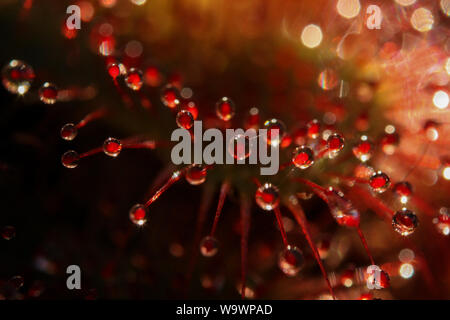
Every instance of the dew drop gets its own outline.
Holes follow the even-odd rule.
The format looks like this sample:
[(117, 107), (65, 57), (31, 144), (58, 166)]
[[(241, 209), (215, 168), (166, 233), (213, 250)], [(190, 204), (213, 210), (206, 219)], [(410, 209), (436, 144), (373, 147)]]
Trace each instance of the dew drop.
[(165, 106), (166, 106), (172, 109), (177, 107), (180, 103), (180, 97), (178, 89), (174, 86), (169, 84), (164, 87), (161, 92), (161, 100)]
[(396, 212), (393, 217), (392, 222), (392, 223), (394, 230), (403, 236), (407, 236), (413, 233), (416, 229), (418, 225), (418, 219), (416, 215), (411, 211), (405, 208), (403, 208), (403, 209)]
[(203, 256), (207, 257), (211, 257), (217, 254), (218, 250), (218, 242), (215, 238), (210, 236), (205, 236), (202, 240), (200, 244), (200, 251)]
[(111, 157), (117, 157), (120, 153), (122, 149), (122, 145), (121, 141), (115, 138), (109, 137), (111, 138), (106, 139), (103, 145), (103, 150), (105, 154)]
[(23, 95), (23, 94), (27, 93), (35, 77), (34, 69), (26, 63), (22, 61), (18, 60), (11, 60), (8, 64), (3, 67), (2, 72), (2, 82), (4, 86), (10, 93)]
[(336, 157), (339, 152), (343, 149), (345, 144), (344, 142), (344, 138), (340, 135), (336, 133), (332, 133), (327, 139), (327, 146), (329, 153), (329, 157), (332, 158)]
[(389, 188), (390, 184), (390, 178), (384, 173), (380, 171), (379, 171), (374, 174), (370, 177), (369, 184), (373, 191), (377, 192), (378, 193), (382, 193), (386, 191)]
[(190, 111), (184, 110), (182, 110), (178, 112), (176, 116), (176, 122), (178, 126), (178, 127), (189, 130), (189, 129), (193, 127), (194, 123), (194, 118)]
[(269, 120), (265, 121), (264, 125), (264, 129), (267, 129), (267, 135), (266, 139), (268, 144), (274, 146), (278, 146), (281, 142), (285, 135), (287, 130), (285, 125), (281, 120), (275, 119), (274, 118)]
[(110, 63), (107, 67), (108, 74), (112, 77), (111, 78), (115, 79), (120, 76), (121, 72), (120, 67), (117, 63)]
[(352, 148), (352, 151), (356, 158), (363, 162), (367, 161), (372, 157), (373, 153), (373, 147), (372, 143), (368, 140), (367, 136), (362, 136), (360, 141)]
[(127, 73), (125, 80), (126, 85), (131, 89), (135, 91), (137, 91), (141, 89), (143, 85), (143, 75), (141, 70), (135, 68), (131, 68)]
[(311, 148), (310, 148), (306, 146), (300, 146), (295, 149), (292, 161), (295, 166), (301, 169), (306, 169), (313, 165), (314, 161), (314, 154)]
[(235, 105), (233, 101), (227, 97), (222, 97), (216, 104), (216, 114), (218, 118), (224, 121), (229, 121), (234, 117), (235, 113)]
[(198, 185), (204, 183), (206, 179), (207, 174), (207, 170), (204, 166), (195, 164), (195, 165), (190, 166), (186, 173), (186, 181), (192, 185)]
[(320, 134), (320, 131), (321, 127), (320, 122), (316, 119), (312, 120), (307, 123), (307, 134), (309, 138), (314, 139), (318, 138)]
[(249, 136), (242, 134), (235, 134), (235, 135), (232, 140), (229, 141), (228, 150), (229, 154), (233, 156), (236, 159), (240, 161), (247, 159), (250, 156), (251, 152), (250, 144), (251, 144)]
[(80, 158), (78, 153), (75, 151), (71, 150), (66, 152), (62, 155), (61, 161), (63, 165), (67, 168), (71, 168), (69, 169), (75, 168), (78, 166)]
[(78, 132), (78, 131), (76, 127), (73, 123), (70, 123), (66, 124), (62, 127), (60, 132), (61, 138), (68, 141), (72, 141), (76, 136)]
[(48, 82), (45, 82), (41, 87), (39, 90), (39, 95), (40, 101), (46, 104), (52, 104), (56, 103), (58, 96), (58, 91), (57, 87), (53, 84)]
[(129, 213), (129, 217), (132, 222), (137, 225), (140, 226), (144, 225), (146, 223), (147, 219), (146, 220), (147, 211), (144, 205), (140, 204), (136, 204), (130, 209)]
[(294, 246), (288, 245), (280, 254), (278, 260), (278, 265), (282, 272), (288, 276), (292, 277), (298, 274), (302, 267), (304, 262), (304, 258), (302, 252), (298, 248)]
[(279, 203), (279, 192), (278, 188), (270, 183), (265, 183), (257, 189), (255, 196), (256, 203), (264, 210), (268, 211), (272, 210), (277, 207), (278, 207)]

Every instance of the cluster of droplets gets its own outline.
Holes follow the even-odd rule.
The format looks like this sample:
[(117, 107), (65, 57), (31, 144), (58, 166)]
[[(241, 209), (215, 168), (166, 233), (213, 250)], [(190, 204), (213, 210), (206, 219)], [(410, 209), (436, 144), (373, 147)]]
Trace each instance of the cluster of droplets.
[[(403, 236), (407, 236), (413, 233), (418, 228), (418, 218), (414, 212), (404, 207), (402, 209), (394, 213), (392, 219), (392, 226), (396, 232)], [(388, 175), (380, 171), (378, 171), (373, 173), (369, 180), (369, 184), (372, 190), (377, 193), (383, 193), (389, 189), (392, 184)], [(394, 184), (392, 188), (392, 191), (402, 204), (407, 204), (407, 203), (413, 192), (412, 185), (407, 181), (401, 181)]]
[[(22, 96), (28, 93), (36, 77), (34, 70), (30, 65), (23, 61), (14, 59), (4, 66), (1, 72), (3, 86), (11, 93)], [(38, 90), (38, 95), (41, 102), (51, 105), (57, 102), (59, 92), (57, 86), (49, 82), (44, 82)]]
[[(108, 156), (115, 158), (119, 155), (122, 150), (123, 146), (122, 142), (118, 139), (112, 137), (108, 137), (104, 142), (102, 148), (103, 153)], [(71, 169), (76, 168), (79, 164), (80, 159), (86, 155), (81, 155), (77, 152), (73, 150), (69, 150), (63, 154), (61, 158), (61, 162), (64, 167)], [(71, 140), (70, 138), (65, 140)]]
[(316, 118), (307, 123), (305, 128), (301, 129), (294, 133), (293, 140), (299, 146), (294, 149), (292, 156), (292, 164), (300, 169), (306, 169), (312, 166), (316, 161), (322, 159), (326, 154), (331, 159), (337, 157), (340, 152), (344, 149), (345, 141), (342, 135), (329, 128), (322, 130), (322, 125)]
[[(407, 236), (413, 233), (418, 228), (418, 218), (414, 212), (404, 207), (402, 209), (394, 213), (392, 219), (392, 224), (395, 231), (403, 236)], [(369, 184), (372, 190), (377, 193), (383, 193), (388, 190), (391, 185), (390, 179), (388, 175), (380, 171), (378, 171), (373, 173), (369, 180)], [(399, 199), (402, 204), (406, 204), (413, 193), (412, 186), (408, 181), (401, 181), (394, 184), (392, 188), (393, 193)]]
[[(263, 128), (268, 130), (266, 141), (268, 145), (286, 147), (293, 140), (297, 145), (292, 154), (291, 162), (296, 167), (303, 170), (309, 168), (326, 154), (332, 160), (344, 149), (345, 143), (344, 137), (335, 131), (331, 125), (323, 129), (321, 123), (315, 119), (308, 122), (304, 130), (300, 130), (297, 136), (288, 134), (285, 124), (277, 119), (269, 119), (263, 123)], [(198, 108), (194, 100), (182, 98), (178, 86), (170, 83), (162, 88), (160, 96), (162, 102), (165, 106), (174, 111), (176, 123), (178, 127), (190, 130), (198, 116)], [(357, 167), (365, 169), (364, 177), (368, 179), (368, 184), (373, 191), (380, 194), (386, 192), (391, 186), (390, 177), (383, 172), (374, 170), (366, 164), (374, 154), (374, 144), (366, 135), (362, 135), (351, 149), (354, 156), (363, 163)], [(331, 187), (318, 192), (327, 203), (333, 216), (340, 225), (359, 228), (359, 212), (341, 191)], [(133, 67), (128, 70), (120, 63), (110, 63), (108, 67), (108, 73), (114, 80), (124, 75), (124, 82), (132, 91), (139, 91), (145, 83), (154, 86), (160, 86), (161, 78), (157, 69), (147, 69), (145, 73)], [(287, 244), (279, 256), (278, 265), (287, 276), (295, 276), (301, 268), (304, 259), (300, 249)], [(265, 211), (277, 210), (280, 200), (279, 189), (271, 183), (265, 183), (258, 187), (255, 193), (256, 204)], [(403, 208), (393, 214), (392, 223), (394, 230), (403, 236), (411, 235), (416, 229), (418, 224), (417, 216), (410, 210)], [(236, 105), (229, 97), (223, 97), (215, 105), (216, 116), (225, 123), (230, 123), (236, 112)], [(392, 126), (388, 126), (379, 141), (379, 145), (385, 154), (390, 155), (394, 153), (399, 141), (399, 136)], [(184, 174), (186, 181), (194, 186), (206, 182), (207, 167), (197, 164), (188, 167)], [(218, 242), (212, 235), (208, 235), (200, 242), (200, 253), (206, 257), (212, 257), (218, 253)], [(147, 205), (136, 204), (129, 211), (130, 220), (139, 227), (147, 222)], [(412, 185), (405, 180), (395, 184), (391, 189), (404, 205), (412, 194)], [(41, 101), (48, 104), (56, 103), (57, 91), (55, 86), (46, 82), (41, 88), (39, 93)], [(117, 157), (123, 148), (119, 139), (108, 138), (103, 145), (103, 152), (110, 157)], [(240, 161), (246, 158), (251, 154), (239, 152), (239, 141), (244, 141), (243, 148), (248, 151), (249, 137), (236, 136), (229, 151)], [(319, 77), (319, 83), (324, 90), (332, 89), (337, 85), (330, 70), (326, 70)], [(62, 163), (69, 168), (76, 167), (81, 157), (74, 151), (68, 151), (63, 156)], [(77, 136), (77, 125), (70, 123), (61, 128), (61, 138), (70, 141)], [(439, 215), (434, 222), (442, 234), (449, 234), (448, 212)], [(251, 108), (247, 127), (259, 128), (259, 109)], [(27, 91), (30, 85), (25, 80), (22, 85)], [(384, 282), (389, 283), (389, 276), (384, 272)], [(435, 127), (428, 123), (427, 132)]]

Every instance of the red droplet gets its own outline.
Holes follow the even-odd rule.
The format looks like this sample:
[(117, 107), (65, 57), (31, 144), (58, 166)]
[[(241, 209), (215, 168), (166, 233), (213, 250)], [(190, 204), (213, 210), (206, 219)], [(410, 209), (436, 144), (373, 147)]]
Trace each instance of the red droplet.
[(307, 133), (308, 137), (312, 139), (317, 139), (315, 138), (319, 137), (321, 126), (319, 121), (315, 119), (307, 123)]
[(193, 165), (187, 170), (186, 175), (186, 180), (192, 185), (198, 185), (203, 183), (206, 179), (207, 173), (207, 169), (201, 165)]
[(327, 140), (327, 144), (329, 151), (333, 152), (337, 152), (343, 149), (344, 147), (344, 140), (340, 134), (334, 133), (335, 134), (330, 135)]
[(210, 236), (208, 236), (202, 239), (200, 246), (200, 250), (203, 256), (207, 257), (211, 257), (215, 255), (218, 251), (218, 241), (214, 238)]
[(279, 192), (278, 188), (270, 183), (266, 183), (257, 189), (255, 196), (256, 203), (264, 210), (268, 210), (266, 211), (272, 210), (277, 207), (278, 207), (279, 201)]
[(66, 152), (62, 155), (61, 160), (62, 164), (67, 168), (71, 168), (69, 169), (75, 168), (77, 167), (79, 162), (80, 158), (77, 152), (72, 150)]
[(360, 215), (358, 210), (354, 207), (352, 202), (346, 198), (342, 192), (331, 187), (325, 191), (325, 195), (327, 199), (327, 203), (333, 216), (337, 222), (341, 225), (348, 227), (358, 227), (360, 223)]
[(294, 155), (292, 161), (295, 166), (301, 169), (305, 169), (311, 166), (314, 162), (314, 154), (312, 150), (308, 147), (304, 146), (300, 146), (294, 151)]
[(278, 265), (279, 267), (286, 275), (291, 277), (297, 275), (303, 266), (304, 260), (303, 254), (301, 252), (298, 248), (290, 245), (289, 245), (279, 254)]
[(76, 126), (74, 124), (70, 123), (68, 123), (63, 126), (60, 132), (61, 137), (65, 140), (69, 141), (73, 140), (76, 136), (78, 131)]
[(40, 100), (46, 104), (53, 104), (56, 102), (58, 95), (58, 90), (56, 86), (48, 82), (47, 82), (40, 88), (39, 93)]
[(216, 105), (216, 113), (219, 118), (224, 121), (228, 121), (232, 119), (235, 113), (235, 107), (234, 102), (230, 99), (226, 97), (223, 97)]
[(177, 88), (171, 85), (168, 85), (162, 90), (161, 95), (161, 99), (164, 105), (165, 105), (170, 108), (174, 108), (177, 107), (180, 102), (179, 94)]
[(418, 225), (418, 219), (416, 215), (411, 211), (405, 208), (403, 208), (403, 209), (396, 212), (393, 217), (392, 222), (392, 223), (394, 230), (403, 236), (407, 236), (413, 233), (416, 229)]
[(187, 129), (188, 130), (192, 127), (194, 123), (194, 119), (192, 115), (189, 111), (185, 110), (182, 110), (177, 113), (176, 120), (177, 125), (181, 128)]
[(143, 78), (142, 73), (139, 69), (131, 68), (128, 72), (125, 79), (126, 85), (131, 89), (136, 91), (141, 89), (143, 84)]
[(120, 140), (113, 138), (109, 138), (104, 142), (103, 146), (103, 150), (106, 155), (113, 157), (117, 157), (121, 151), (122, 149), (122, 144), (120, 141)]
[(130, 209), (129, 214), (130, 220), (135, 224), (140, 226), (144, 225), (146, 221), (146, 217), (147, 211), (144, 205), (138, 204), (136, 204)]
[(108, 65), (107, 69), (110, 76), (114, 79), (116, 79), (120, 74), (120, 69), (119, 65), (115, 63), (112, 63)]
[(373, 190), (379, 193), (382, 193), (387, 190), (390, 184), (390, 180), (388, 176), (384, 173), (380, 171), (379, 171), (372, 175), (372, 176), (369, 181), (369, 184)]

